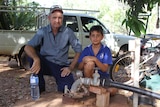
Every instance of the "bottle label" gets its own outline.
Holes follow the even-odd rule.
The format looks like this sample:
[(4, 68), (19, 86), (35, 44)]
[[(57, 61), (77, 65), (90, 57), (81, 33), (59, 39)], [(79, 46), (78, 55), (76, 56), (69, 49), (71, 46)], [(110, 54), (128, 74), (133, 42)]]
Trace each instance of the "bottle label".
[(33, 84), (38, 84), (38, 77), (31, 76), (33, 77), (30, 78), (30, 83)]
[(35, 78), (31, 78), (30, 83), (36, 83), (36, 79)]

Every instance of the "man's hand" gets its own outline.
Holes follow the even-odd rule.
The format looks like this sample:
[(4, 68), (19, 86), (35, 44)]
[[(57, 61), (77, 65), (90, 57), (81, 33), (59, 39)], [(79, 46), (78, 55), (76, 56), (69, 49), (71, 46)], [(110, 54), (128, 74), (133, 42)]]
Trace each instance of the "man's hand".
[(62, 73), (61, 71), (61, 77), (63, 77), (67, 76), (71, 73), (71, 69), (70, 71), (69, 67), (65, 67), (61, 69)]
[(41, 66), (40, 65), (40, 60), (41, 59), (37, 58), (33, 61), (32, 67), (30, 68), (31, 72), (36, 73), (34, 74), (38, 74), (40, 70)]

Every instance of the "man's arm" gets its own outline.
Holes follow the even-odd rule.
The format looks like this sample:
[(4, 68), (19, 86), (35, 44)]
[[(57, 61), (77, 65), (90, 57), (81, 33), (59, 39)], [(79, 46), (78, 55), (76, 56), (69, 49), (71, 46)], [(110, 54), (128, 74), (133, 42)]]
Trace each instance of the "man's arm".
[(80, 53), (76, 53), (74, 57), (72, 62), (71, 63), (69, 67), (65, 67), (61, 69), (62, 71), (61, 76), (63, 77), (68, 76), (75, 67), (77, 63), (78, 59), (80, 55)]
[(83, 61), (78, 64), (78, 69), (83, 71), (84, 66), (84, 62)]
[(72, 62), (71, 63), (69, 67), (70, 70), (73, 70), (75, 67), (78, 61), (78, 59), (80, 55), (80, 53), (76, 53), (74, 57)]
[(29, 57), (33, 59), (33, 63), (31, 68), (30, 69), (33, 73), (37, 74), (40, 70), (40, 60), (37, 54), (36, 55), (36, 51), (32, 46), (26, 45), (24, 49), (26, 53)]

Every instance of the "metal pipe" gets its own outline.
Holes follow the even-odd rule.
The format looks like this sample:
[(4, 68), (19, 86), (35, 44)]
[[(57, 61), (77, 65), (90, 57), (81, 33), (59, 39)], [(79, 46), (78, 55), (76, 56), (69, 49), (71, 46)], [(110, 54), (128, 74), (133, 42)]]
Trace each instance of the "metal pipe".
[(106, 88), (111, 87), (113, 87), (126, 90), (134, 92), (140, 94), (148, 96), (153, 98), (160, 99), (160, 94), (154, 92), (139, 88), (132, 86), (131, 86), (124, 84), (109, 80), (110, 79), (105, 79), (101, 80), (101, 85)]
[[(45, 10), (49, 10), (51, 7), (50, 8), (46, 7), (37, 7), (23, 6), (8, 6), (0, 5), (1, 11), (3, 9), (7, 11), (10, 11), (11, 7), (12, 8), (16, 9), (14, 8), (26, 9), (36, 9), (34, 10), (40, 9)], [(98, 10), (91, 10), (77, 9), (71, 9), (63, 8), (63, 10), (64, 10), (68, 11), (66, 10), (71, 11), (77, 11), (90, 12), (101, 12)]]
[(75, 93), (80, 85), (84, 84), (85, 85), (90, 85), (92, 81), (92, 79), (90, 78), (81, 78), (77, 79), (72, 85), (70, 90), (72, 92), (70, 93)]
[(70, 90), (72, 94), (73, 93), (77, 91), (79, 86), (83, 84), (86, 85), (90, 85), (99, 86), (100, 84), (100, 78), (99, 80), (100, 76), (97, 69), (96, 68), (94, 75), (93, 73), (93, 78), (89, 78), (85, 77), (87, 78), (82, 78), (82, 71), (77, 71), (77, 77), (78, 75), (79, 79), (77, 79), (72, 85)]
[(73, 93), (76, 92), (79, 85), (82, 84), (81, 79), (77, 79), (72, 85), (70, 90), (72, 94)]

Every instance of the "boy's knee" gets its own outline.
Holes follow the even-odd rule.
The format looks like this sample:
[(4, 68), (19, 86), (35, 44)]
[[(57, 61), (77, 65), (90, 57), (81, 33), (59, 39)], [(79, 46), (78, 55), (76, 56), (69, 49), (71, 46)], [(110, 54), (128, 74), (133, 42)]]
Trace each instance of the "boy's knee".
[(84, 65), (84, 69), (93, 69), (95, 67), (95, 63), (93, 61), (89, 61)]
[(87, 62), (84, 66), (84, 76), (87, 77), (92, 78), (92, 76), (94, 72), (95, 63), (92, 61)]

